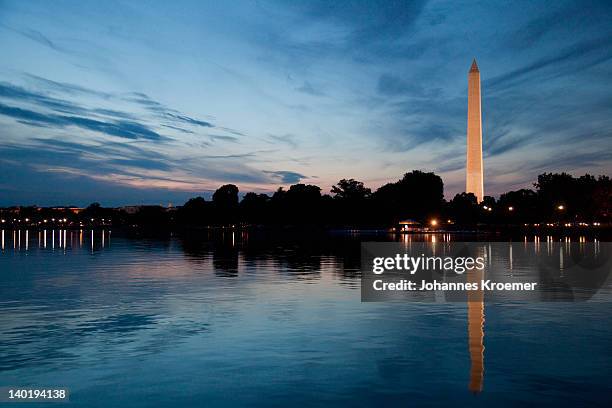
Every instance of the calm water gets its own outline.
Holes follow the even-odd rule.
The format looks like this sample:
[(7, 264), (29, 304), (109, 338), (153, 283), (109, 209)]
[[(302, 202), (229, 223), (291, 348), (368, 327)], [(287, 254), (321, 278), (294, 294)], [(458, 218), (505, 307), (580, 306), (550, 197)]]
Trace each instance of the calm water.
[(128, 238), (101, 232), (56, 231), (20, 233), (6, 230), (0, 260), (0, 386), (57, 386), (70, 388), (70, 406), (308, 406), (348, 405), (352, 406), (465, 404), (487, 406), (531, 403), (545, 406), (609, 405), (612, 400), (612, 296), (608, 290), (592, 301), (580, 303), (488, 303), (476, 313), (482, 321), (468, 323), (468, 307), (461, 303), (360, 303), (360, 240), (387, 239), (380, 236), (271, 237), (229, 233), (188, 237)]

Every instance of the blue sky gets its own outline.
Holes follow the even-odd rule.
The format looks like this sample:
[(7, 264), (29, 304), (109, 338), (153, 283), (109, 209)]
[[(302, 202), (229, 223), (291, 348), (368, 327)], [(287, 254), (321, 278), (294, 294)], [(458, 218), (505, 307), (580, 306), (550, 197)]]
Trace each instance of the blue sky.
[(0, 1), (0, 204), (83, 205), (99, 200), (103, 205), (181, 202), (194, 195), (206, 195), (222, 184), (234, 183), (243, 191), (267, 192), (298, 182), (317, 184), (326, 192), (341, 178), (356, 178), (375, 188), (413, 169), (433, 171), (443, 176), (447, 199), (464, 189), (467, 72), (473, 57), (477, 58), (482, 78), (486, 194), (495, 194), (528, 186), (544, 171), (611, 174), (612, 155), (612, 5), (608, 2), (575, 2), (313, 1), (178, 1), (174, 2)]

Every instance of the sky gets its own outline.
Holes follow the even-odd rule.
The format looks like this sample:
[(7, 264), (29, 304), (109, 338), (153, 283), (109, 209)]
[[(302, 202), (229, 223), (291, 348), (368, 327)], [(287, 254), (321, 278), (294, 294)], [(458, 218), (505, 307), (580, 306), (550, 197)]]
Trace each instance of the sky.
[(436, 172), (444, 179), (446, 199), (464, 190), (467, 104), (467, 73), (474, 57), (481, 71), (485, 194), (496, 196), (506, 191), (531, 187), (539, 173), (564, 171), (575, 174), (612, 174), (612, 4), (608, 1), (479, 1), (248, 1), (0, 1), (0, 205), (86, 205), (95, 201), (111, 206), (145, 203), (180, 205), (193, 195), (209, 196), (221, 184), (235, 183), (241, 191), (271, 192), (298, 182), (319, 185), (325, 194), (341, 178), (356, 178), (374, 189), (414, 169)]

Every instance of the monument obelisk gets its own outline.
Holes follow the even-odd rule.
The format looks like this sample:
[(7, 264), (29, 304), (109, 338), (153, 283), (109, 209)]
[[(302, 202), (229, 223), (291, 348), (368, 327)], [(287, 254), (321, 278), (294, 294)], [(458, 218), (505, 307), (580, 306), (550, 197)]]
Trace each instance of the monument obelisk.
[(484, 196), (483, 175), (482, 142), (481, 96), (480, 85), (480, 74), (475, 58), (468, 74), (468, 112), (467, 135), (466, 185), (466, 193), (473, 193), (476, 197), (478, 202), (482, 201)]

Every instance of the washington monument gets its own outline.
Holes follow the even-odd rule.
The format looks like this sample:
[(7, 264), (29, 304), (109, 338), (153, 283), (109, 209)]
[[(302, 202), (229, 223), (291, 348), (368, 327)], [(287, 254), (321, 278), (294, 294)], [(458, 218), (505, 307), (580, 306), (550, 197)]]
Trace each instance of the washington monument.
[(480, 73), (475, 59), (474, 59), (468, 75), (468, 110), (467, 133), (467, 149), (466, 172), (466, 193), (473, 193), (476, 197), (478, 202), (482, 201), (484, 196), (483, 175), (482, 142), (481, 96), (480, 85)]

